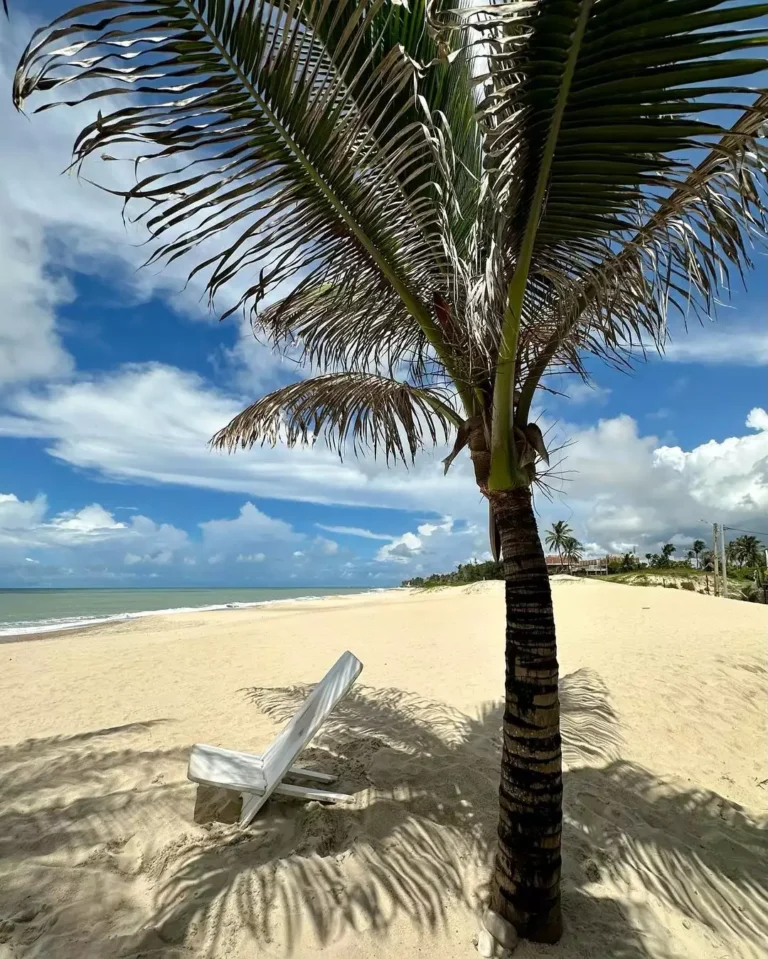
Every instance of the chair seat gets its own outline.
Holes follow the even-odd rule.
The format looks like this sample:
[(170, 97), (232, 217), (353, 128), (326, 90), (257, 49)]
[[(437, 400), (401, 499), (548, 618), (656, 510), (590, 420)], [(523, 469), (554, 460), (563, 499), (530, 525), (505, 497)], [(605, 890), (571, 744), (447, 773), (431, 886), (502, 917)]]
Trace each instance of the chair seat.
[(195, 782), (240, 791), (262, 793), (266, 790), (267, 783), (262, 758), (251, 754), (203, 744), (196, 744), (191, 749), (187, 774), (189, 779)]

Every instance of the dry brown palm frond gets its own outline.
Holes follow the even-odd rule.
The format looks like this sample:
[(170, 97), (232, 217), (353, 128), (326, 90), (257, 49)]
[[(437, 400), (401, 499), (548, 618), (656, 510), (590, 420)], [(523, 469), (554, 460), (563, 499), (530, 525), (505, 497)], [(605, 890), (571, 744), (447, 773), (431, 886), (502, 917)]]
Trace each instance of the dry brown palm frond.
[(237, 416), (210, 441), (214, 448), (232, 450), (238, 447), (247, 448), (257, 443), (274, 445), (281, 439), (289, 445), (312, 444), (321, 436), (341, 455), (346, 444), (350, 442), (355, 453), (364, 448), (370, 449), (375, 455), (382, 450), (387, 460), (412, 461), (417, 451), (427, 445), (447, 441), (452, 430), (462, 423), (461, 415), (450, 406), (447, 394), (435, 388), (422, 388), (373, 374), (348, 372), (325, 375), (295, 383), (264, 396)]

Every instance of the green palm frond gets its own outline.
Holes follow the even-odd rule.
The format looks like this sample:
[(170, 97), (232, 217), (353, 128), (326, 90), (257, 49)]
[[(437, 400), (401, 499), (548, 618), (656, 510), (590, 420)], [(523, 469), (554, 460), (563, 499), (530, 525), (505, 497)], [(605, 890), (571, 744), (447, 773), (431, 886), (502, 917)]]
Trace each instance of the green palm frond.
[(381, 449), (387, 460), (412, 461), (417, 451), (426, 445), (448, 440), (451, 431), (461, 425), (463, 419), (450, 404), (449, 397), (441, 390), (415, 387), (386, 377), (360, 373), (336, 373), (303, 380), (268, 394), (246, 409), (214, 436), (211, 442), (214, 448), (232, 450), (238, 447), (247, 448), (257, 443), (275, 445), (280, 438), (289, 445), (312, 444), (321, 436), (341, 455), (346, 442), (351, 442), (354, 453), (366, 447), (376, 455)]
[(691, 151), (702, 150), (727, 131), (717, 111), (732, 109), (749, 90), (743, 80), (766, 69), (764, 57), (747, 55), (766, 47), (765, 5), (735, 6), (712, 0), (541, 0), (537, 3), (501, 3), (470, 10), (467, 16), (484, 35), (480, 43), (490, 64), (482, 110), (494, 236), (500, 237), (506, 263), (500, 258), (493, 282), (507, 293), (499, 337), (494, 392), (491, 488), (508, 488), (522, 480), (510, 439), (514, 386), (519, 377), (518, 352), (524, 326), (549, 312), (558, 292), (601, 264), (609, 254), (627, 241), (691, 172)]
[(750, 252), (756, 237), (764, 237), (768, 231), (767, 151), (759, 139), (768, 114), (768, 95), (762, 94), (742, 115), (676, 189), (667, 195), (630, 239), (572, 286), (562, 290), (549, 327), (539, 321), (536, 330), (541, 346), (521, 379), (521, 398), (517, 412), (522, 421), (527, 416), (533, 395), (543, 373), (556, 362), (582, 374), (580, 355), (587, 352), (604, 360), (630, 353), (647, 335), (662, 348), (669, 314), (674, 309), (680, 316), (714, 314), (717, 294), (730, 288), (732, 272), (742, 275), (744, 268), (751, 265)]
[(22, 57), (14, 85), (14, 99), (19, 108), (32, 93), (74, 89), (77, 95), (60, 103), (72, 104), (130, 93), (129, 105), (99, 115), (78, 137), (73, 151), (76, 165), (97, 153), (112, 159), (110, 151), (125, 152), (148, 173), (121, 196), (145, 206), (140, 215), (158, 244), (149, 261), (169, 262), (191, 254), (198, 259), (190, 274), (204, 273), (211, 298), (243, 271), (257, 274), (235, 306), (258, 304), (298, 276), (318, 286), (330, 279), (368, 287), (368, 298), (417, 327), (448, 368), (452, 365), (430, 305), (434, 291), (445, 287), (453, 246), (438, 197), (451, 174), (444, 159), (450, 153), (414, 90), (420, 68), (402, 44), (391, 45), (393, 8), (387, 0), (287, 3), (264, 0), (107, 0), (80, 6), (35, 35)]

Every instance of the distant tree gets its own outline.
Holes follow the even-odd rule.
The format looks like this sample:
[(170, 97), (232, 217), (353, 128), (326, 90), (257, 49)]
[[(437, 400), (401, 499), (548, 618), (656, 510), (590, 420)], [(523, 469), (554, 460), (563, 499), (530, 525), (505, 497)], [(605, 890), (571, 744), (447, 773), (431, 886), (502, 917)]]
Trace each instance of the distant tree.
[(652, 556), (650, 552), (645, 554), (645, 558), (649, 566), (651, 564)]
[(402, 581), (402, 586), (418, 588), (454, 585), (463, 585), (474, 582), (504, 578), (502, 562), (488, 561), (483, 563), (473, 562), (458, 565), (455, 571), (447, 573), (434, 573), (425, 578), (420, 576)]
[(694, 555), (696, 562), (697, 568), (700, 568), (700, 558), (701, 554), (705, 551), (706, 547), (705, 542), (700, 539), (693, 541), (692, 547), (692, 551)]
[(761, 558), (763, 547), (759, 540), (754, 535), (743, 535), (727, 545), (731, 547), (733, 544), (735, 557), (740, 566), (758, 567), (762, 565)]
[(667, 543), (662, 546), (662, 548), (657, 565), (662, 568), (669, 568), (672, 564), (672, 554), (677, 550), (673, 543)]
[(563, 555), (568, 563), (569, 572), (572, 563), (580, 561), (582, 556), (583, 548), (582, 544), (573, 536), (569, 536), (565, 538), (563, 545)]
[(568, 525), (566, 521), (555, 521), (545, 535), (545, 543), (548, 548), (556, 550), (561, 567), (563, 563), (563, 556), (565, 549), (566, 541), (572, 537), (573, 531)]

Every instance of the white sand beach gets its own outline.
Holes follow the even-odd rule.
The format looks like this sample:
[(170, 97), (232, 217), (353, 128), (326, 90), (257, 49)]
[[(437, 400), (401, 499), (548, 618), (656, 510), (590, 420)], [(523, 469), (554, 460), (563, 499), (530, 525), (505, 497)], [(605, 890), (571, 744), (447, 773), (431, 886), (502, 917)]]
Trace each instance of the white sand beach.
[[(138, 959), (319, 957), (398, 959), (411, 956), (470, 957), (493, 852), (503, 669), (503, 596), (501, 583), (420, 593), (397, 591), (239, 610), (160, 616), (0, 645), (0, 958), (5, 959)], [(560, 651), (565, 770), (563, 899), (566, 930), (559, 946), (520, 945), (515, 956), (611, 959), (749, 959), (768, 955), (768, 770), (766, 760), (766, 608), (673, 590), (565, 580), (553, 584)], [(355, 794), (353, 805), (338, 808), (272, 799), (247, 833), (235, 830), (236, 798), (188, 783), (185, 774), (189, 746), (197, 741), (254, 751), (266, 745), (306, 691), (347, 647), (366, 664), (357, 686), (302, 759), (339, 775), (339, 789)]]

